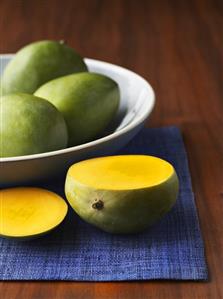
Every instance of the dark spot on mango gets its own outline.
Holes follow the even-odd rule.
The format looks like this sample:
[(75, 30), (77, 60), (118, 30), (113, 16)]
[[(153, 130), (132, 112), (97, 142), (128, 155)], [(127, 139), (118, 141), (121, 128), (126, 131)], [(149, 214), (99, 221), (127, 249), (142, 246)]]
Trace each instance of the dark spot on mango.
[(102, 200), (98, 200), (98, 201), (92, 204), (92, 208), (94, 209), (101, 210), (104, 208), (104, 204)]

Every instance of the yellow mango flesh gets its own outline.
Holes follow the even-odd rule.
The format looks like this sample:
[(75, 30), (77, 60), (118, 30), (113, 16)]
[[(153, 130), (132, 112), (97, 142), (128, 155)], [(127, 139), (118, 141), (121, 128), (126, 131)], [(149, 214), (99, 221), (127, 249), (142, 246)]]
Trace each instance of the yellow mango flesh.
[(70, 169), (70, 175), (75, 177), (76, 180), (91, 187), (102, 189), (117, 190), (126, 190), (144, 188), (160, 184), (166, 180), (173, 174), (174, 170), (171, 164), (161, 159), (152, 156), (136, 155), (124, 155), (122, 156), (114, 156), (91, 159), (73, 165)]
[(121, 156), (114, 156), (91, 159), (77, 163), (71, 166), (67, 174), (65, 186), (65, 191), (68, 201), (77, 214), (86, 221), (107, 232), (116, 233), (134, 233), (142, 231), (157, 221), (171, 209), (177, 198), (179, 186), (177, 175), (172, 165), (166, 161), (155, 157), (142, 155), (125, 155)]
[(0, 190), (0, 235), (7, 237), (22, 238), (38, 236), (51, 230), (62, 222), (66, 215), (68, 208), (66, 202), (61, 197), (54, 193), (44, 189), (27, 187), (20, 187), (16, 188), (12, 188)]

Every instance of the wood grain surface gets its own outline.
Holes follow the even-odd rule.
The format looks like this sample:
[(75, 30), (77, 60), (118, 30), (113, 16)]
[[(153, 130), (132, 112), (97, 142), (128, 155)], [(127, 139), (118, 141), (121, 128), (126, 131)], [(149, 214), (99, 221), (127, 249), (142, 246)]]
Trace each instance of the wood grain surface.
[(37, 40), (46, 39), (64, 40), (79, 51), (83, 56), (107, 61), (129, 68), (145, 77), (155, 89), (157, 101), (155, 110), (147, 125), (155, 127), (173, 124), (179, 125), (182, 130), (188, 154), (196, 200), (205, 245), (210, 277), (208, 282), (145, 281), (141, 282), (85, 283), (75, 282), (0, 282), (0, 299), (61, 299), (81, 298), (104, 299), (142, 299), (146, 298), (171, 299), (218, 299), (223, 298), (223, 1), (203, 0), (154, 1), (132, 0), (81, 0), (77, 1), (45, 0), (22, 1), (16, 0), (0, 0), (0, 53), (14, 52), (27, 43)]

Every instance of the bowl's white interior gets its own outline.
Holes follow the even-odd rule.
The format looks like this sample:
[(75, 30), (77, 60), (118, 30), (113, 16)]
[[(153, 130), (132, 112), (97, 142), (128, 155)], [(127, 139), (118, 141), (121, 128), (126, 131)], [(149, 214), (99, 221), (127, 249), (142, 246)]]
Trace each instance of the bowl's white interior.
[[(78, 150), (84, 147), (89, 147), (108, 139), (108, 138), (112, 138), (129, 130), (141, 122), (143, 122), (150, 113), (154, 105), (154, 92), (148, 82), (138, 75), (128, 70), (121, 67), (104, 62), (91, 59), (84, 59), (89, 69), (89, 71), (104, 74), (115, 80), (119, 84), (121, 95), (121, 100), (119, 110), (117, 116), (103, 135), (99, 138), (93, 141), (80, 145), (56, 151), (32, 155), (16, 157), (2, 158), (0, 160), (2, 162), (23, 160), (32, 158), (32, 159), (46, 156), (59, 154), (68, 151)], [(0, 65), (0, 74), (2, 74), (6, 65), (12, 58), (14, 54), (0, 55), (1, 62)]]

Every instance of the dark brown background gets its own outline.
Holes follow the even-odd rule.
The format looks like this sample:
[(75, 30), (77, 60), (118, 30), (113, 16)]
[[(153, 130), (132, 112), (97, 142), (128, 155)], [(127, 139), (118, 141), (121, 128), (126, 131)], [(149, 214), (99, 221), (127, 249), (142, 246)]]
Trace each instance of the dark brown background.
[(0, 0), (0, 53), (14, 52), (27, 43), (42, 39), (64, 39), (84, 56), (103, 60), (124, 66), (137, 72), (149, 80), (155, 90), (157, 99), (156, 107), (148, 126), (160, 126), (172, 124), (179, 125), (183, 133), (187, 149), (198, 211), (205, 243), (210, 276), (210, 282), (180, 282), (158, 281), (107, 283), (51, 282), (0, 282), (0, 299), (11, 299), (33, 299), (108, 298), (132, 299), (139, 298), (171, 298), (216, 299), (223, 298), (223, 141), (223, 1), (197, 1), (183, 1), (91, 0), (67, 1), (63, 0), (33, 1)]

